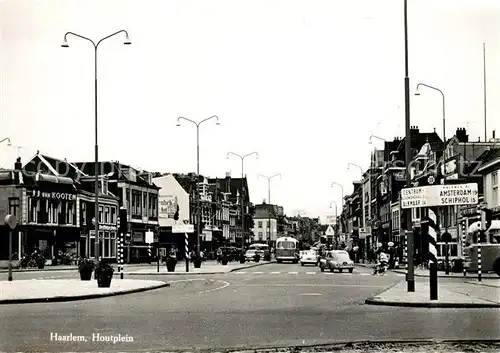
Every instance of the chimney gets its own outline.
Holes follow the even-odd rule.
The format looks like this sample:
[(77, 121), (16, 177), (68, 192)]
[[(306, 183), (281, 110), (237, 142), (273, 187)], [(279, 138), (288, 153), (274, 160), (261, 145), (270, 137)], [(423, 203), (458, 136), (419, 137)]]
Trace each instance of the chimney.
[(226, 172), (226, 178), (230, 178), (231, 177), (231, 173), (230, 172)]
[(22, 169), (21, 157), (18, 157), (16, 160), (14, 167), (14, 170), (17, 171), (21, 171)]
[(410, 129), (410, 133), (413, 133), (418, 134), (419, 132), (419, 127), (417, 126), (411, 126)]
[(466, 129), (464, 128), (457, 128), (456, 133), (457, 134), (455, 134), (460, 143), (468, 142), (469, 138), (469, 137), (466, 133)]

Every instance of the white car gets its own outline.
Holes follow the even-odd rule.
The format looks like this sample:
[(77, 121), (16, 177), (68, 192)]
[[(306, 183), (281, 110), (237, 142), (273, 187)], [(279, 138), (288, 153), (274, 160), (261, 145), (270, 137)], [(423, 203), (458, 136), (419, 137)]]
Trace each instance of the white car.
[(306, 264), (310, 264), (317, 265), (319, 260), (319, 258), (318, 253), (314, 250), (308, 250), (304, 251), (300, 251), (300, 262), (302, 267)]
[(263, 256), (263, 252), (258, 250), (250, 249), (251, 250), (247, 250), (245, 254), (245, 260), (248, 262), (254, 261), (255, 257), (255, 255), (259, 254), (261, 256), (261, 260)]

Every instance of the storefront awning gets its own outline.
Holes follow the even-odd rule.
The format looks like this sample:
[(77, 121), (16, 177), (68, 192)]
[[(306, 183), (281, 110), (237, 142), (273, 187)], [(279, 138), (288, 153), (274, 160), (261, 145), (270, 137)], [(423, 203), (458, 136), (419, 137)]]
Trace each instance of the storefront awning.
[(500, 220), (492, 220), (491, 224), (488, 230), (489, 231), (499, 231), (500, 229)]

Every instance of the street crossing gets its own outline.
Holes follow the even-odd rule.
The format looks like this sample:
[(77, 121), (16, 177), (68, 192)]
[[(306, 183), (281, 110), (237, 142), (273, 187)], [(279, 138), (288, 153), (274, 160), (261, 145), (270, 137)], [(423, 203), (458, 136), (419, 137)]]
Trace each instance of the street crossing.
[[(266, 274), (275, 275), (303, 275), (301, 274), (310, 275), (322, 275), (345, 276), (373, 276), (372, 273), (362, 272), (352, 272), (354, 273), (344, 272), (341, 273), (337, 272), (324, 272), (316, 271), (318, 272), (310, 271), (266, 271), (236, 271), (229, 274), (242, 275), (262, 275)], [(390, 274), (399, 277), (405, 276), (404, 274), (394, 273)]]

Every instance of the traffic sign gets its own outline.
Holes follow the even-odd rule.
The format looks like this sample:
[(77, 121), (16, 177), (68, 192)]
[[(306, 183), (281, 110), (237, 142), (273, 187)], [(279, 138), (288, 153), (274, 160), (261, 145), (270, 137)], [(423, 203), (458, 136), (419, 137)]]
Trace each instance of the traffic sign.
[(409, 188), (403, 188), (401, 191), (401, 207), (404, 209), (412, 208), (444, 206), (478, 204), (478, 187), (477, 183), (468, 183), (466, 184), (437, 185)]
[(5, 223), (12, 229), (14, 229), (17, 225), (17, 217), (15, 215), (9, 214), (5, 217)]
[(172, 226), (172, 233), (194, 233), (194, 225), (192, 224), (176, 224)]
[(153, 243), (154, 241), (154, 233), (150, 231), (147, 231), (145, 234), (145, 242), (149, 244)]

